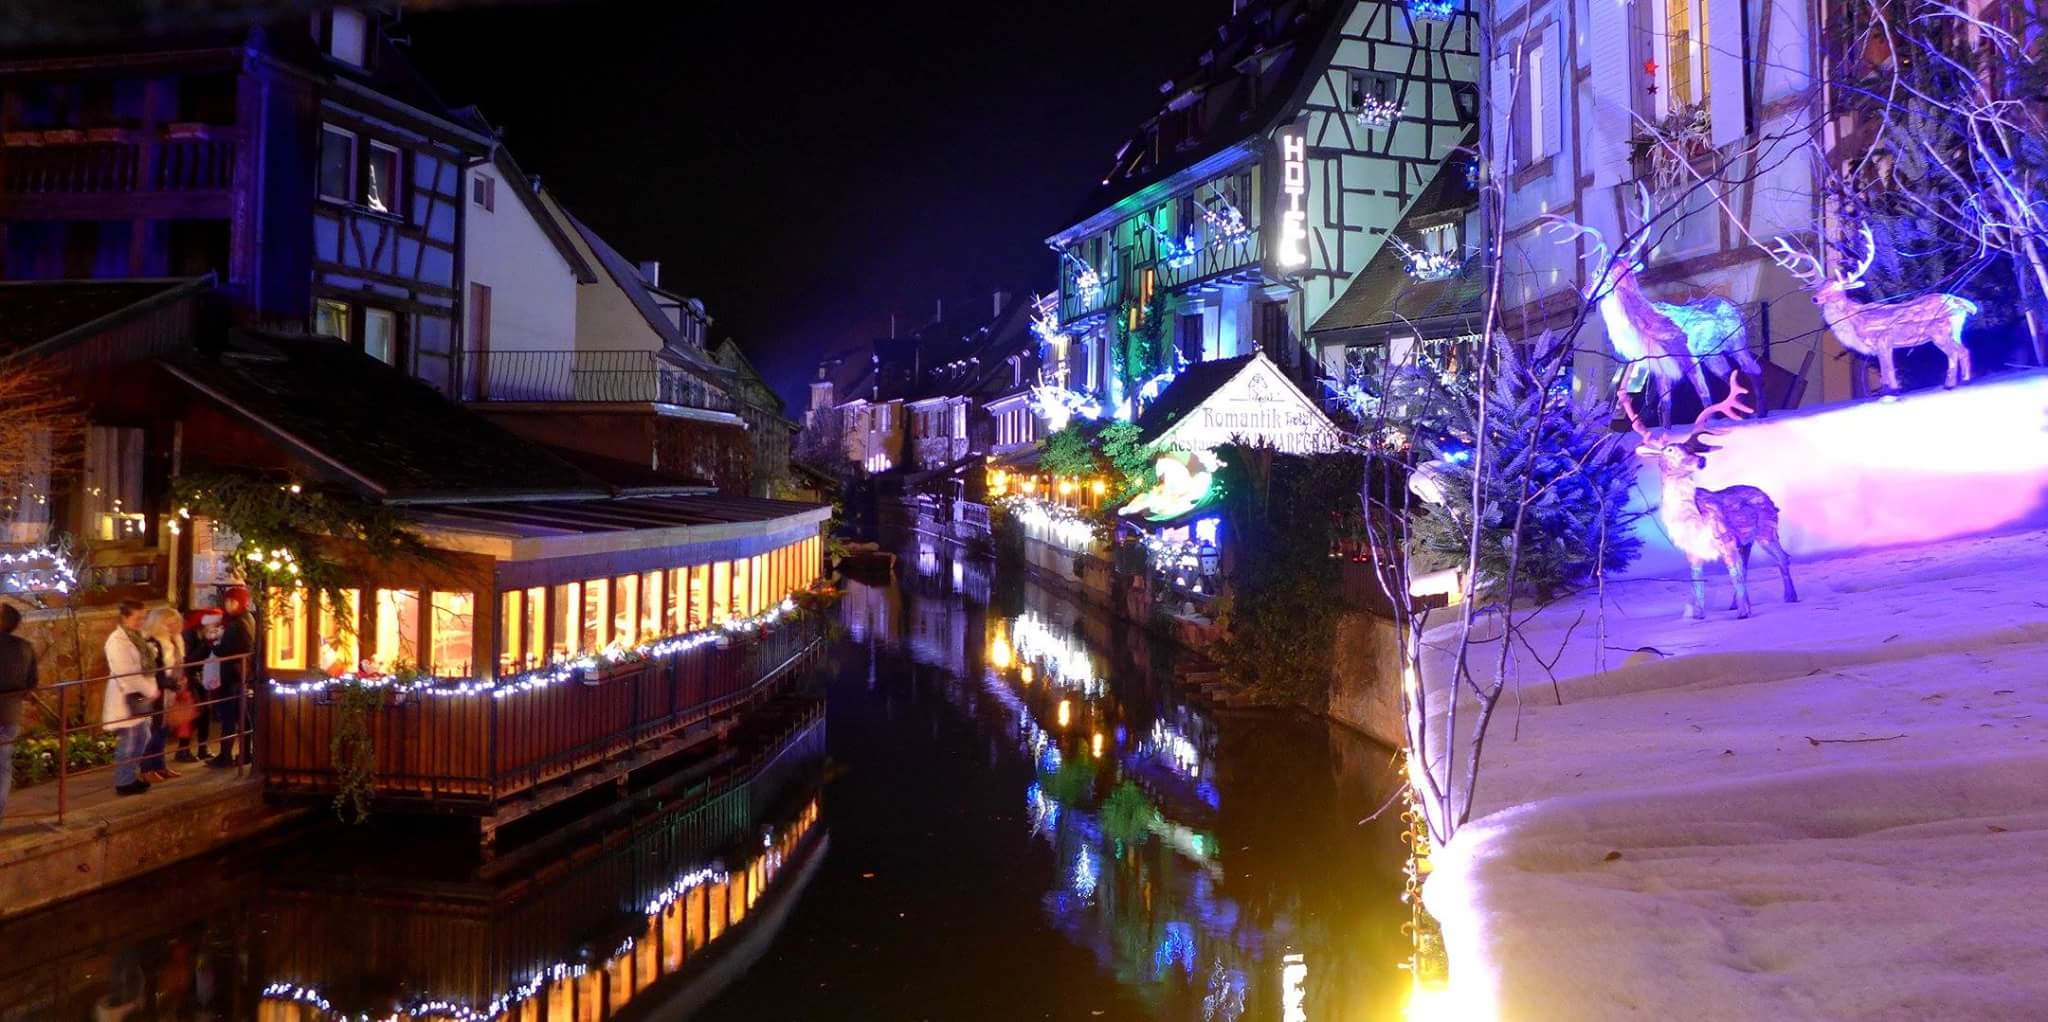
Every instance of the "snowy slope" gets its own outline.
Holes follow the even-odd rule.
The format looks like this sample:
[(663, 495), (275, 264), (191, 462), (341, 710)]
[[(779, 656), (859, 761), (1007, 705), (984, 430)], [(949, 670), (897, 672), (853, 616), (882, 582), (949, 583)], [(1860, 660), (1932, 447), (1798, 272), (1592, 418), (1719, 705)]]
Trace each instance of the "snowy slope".
[[(1445, 926), (1455, 984), (1506, 1019), (2048, 1019), (2048, 533), (2028, 533), (1795, 566), (1803, 603), (1782, 604), (1774, 570), (1752, 569), (1753, 619), (1716, 610), (1706, 622), (1681, 622), (1679, 583), (1647, 580), (1609, 587), (1604, 642), (1591, 595), (1548, 609), (1529, 629), (1531, 644), (1546, 660), (1559, 651), (1557, 706), (1548, 675), (1523, 654), (1519, 720), (1511, 694), (1490, 735), (1473, 821), (1439, 856), (1427, 902)], [(1713, 586), (1709, 606), (1727, 606), (1726, 582)]]

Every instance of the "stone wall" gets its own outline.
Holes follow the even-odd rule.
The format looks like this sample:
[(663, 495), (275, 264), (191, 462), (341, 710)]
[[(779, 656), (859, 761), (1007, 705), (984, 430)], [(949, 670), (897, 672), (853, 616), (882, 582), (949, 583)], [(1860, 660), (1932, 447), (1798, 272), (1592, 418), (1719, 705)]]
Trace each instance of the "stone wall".
[(1397, 628), (1389, 618), (1355, 611), (1343, 614), (1337, 622), (1328, 714), (1333, 718), (1359, 730), (1375, 740), (1396, 748), (1406, 745), (1399, 688), (1402, 668)]

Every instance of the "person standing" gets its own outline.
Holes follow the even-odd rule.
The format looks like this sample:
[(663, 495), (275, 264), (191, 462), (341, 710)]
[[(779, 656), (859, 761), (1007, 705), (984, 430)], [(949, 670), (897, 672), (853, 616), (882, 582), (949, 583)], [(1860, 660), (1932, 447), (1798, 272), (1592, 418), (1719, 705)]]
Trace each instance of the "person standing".
[[(215, 721), (218, 726), (221, 752), (207, 762), (208, 767), (223, 768), (237, 765), (237, 739), (242, 727), (242, 696), (247, 680), (253, 676), (251, 662), (254, 646), (253, 625), (249, 618), (248, 590), (239, 587), (228, 589), (223, 602), (224, 620), (221, 636), (214, 641), (211, 656), (218, 659), (220, 686), (209, 695), (215, 700)], [(240, 749), (245, 757), (249, 751), (245, 740)]]
[[(214, 642), (221, 632), (224, 615), (217, 607), (193, 612), (188, 618), (182, 640), (187, 667), (182, 680), (194, 703), (194, 715), (190, 727), (178, 735), (176, 762), (190, 763), (208, 758), (213, 708), (209, 702), (219, 685), (218, 662), (211, 658)], [(195, 732), (197, 741), (195, 757), (194, 746)]]
[(20, 612), (12, 605), (0, 604), (0, 823), (4, 823), (5, 812), (12, 785), (14, 744), (19, 735), (22, 707), (28, 693), (39, 685), (38, 663), (32, 644), (14, 634), (22, 620)]
[(146, 616), (144, 605), (131, 599), (119, 602), (117, 625), (103, 645), (109, 672), (102, 707), (102, 727), (118, 734), (114, 775), (116, 793), (120, 795), (136, 795), (149, 791), (150, 783), (139, 778), (139, 769), (146, 754), (151, 729), (149, 715), (159, 693), (155, 679), (151, 652), (142, 631)]
[(159, 608), (148, 613), (143, 631), (146, 645), (152, 659), (159, 692), (151, 720), (152, 730), (142, 768), (143, 779), (157, 784), (180, 775), (167, 764), (164, 753), (171, 730), (167, 725), (167, 713), (177, 695), (183, 691), (182, 677), (185, 655), (178, 611), (168, 608)]

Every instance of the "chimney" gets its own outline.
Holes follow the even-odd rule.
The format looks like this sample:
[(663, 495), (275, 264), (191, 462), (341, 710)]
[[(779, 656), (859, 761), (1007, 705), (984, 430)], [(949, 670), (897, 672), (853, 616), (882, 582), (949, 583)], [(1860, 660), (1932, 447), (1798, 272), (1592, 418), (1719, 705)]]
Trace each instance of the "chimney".
[(942, 323), (944, 318), (943, 307), (943, 299), (935, 299), (935, 314), (933, 323)]
[(656, 260), (641, 260), (638, 265), (639, 272), (643, 279), (649, 286), (660, 287), (660, 262)]
[(999, 289), (993, 292), (993, 309), (992, 318), (1000, 318), (1009, 302), (1010, 294), (1005, 290)]

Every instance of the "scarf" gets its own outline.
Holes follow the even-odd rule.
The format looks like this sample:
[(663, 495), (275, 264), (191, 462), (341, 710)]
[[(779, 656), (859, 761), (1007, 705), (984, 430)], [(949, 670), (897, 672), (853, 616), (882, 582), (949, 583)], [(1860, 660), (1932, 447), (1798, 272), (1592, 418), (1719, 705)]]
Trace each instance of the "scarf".
[(158, 658), (153, 656), (143, 635), (137, 630), (120, 624), (120, 629), (137, 651), (141, 663), (149, 670), (161, 665), (151, 663)]

